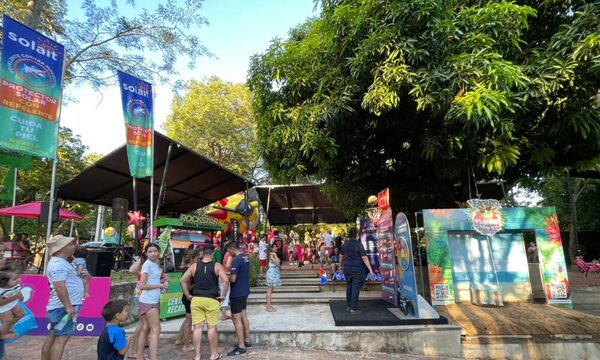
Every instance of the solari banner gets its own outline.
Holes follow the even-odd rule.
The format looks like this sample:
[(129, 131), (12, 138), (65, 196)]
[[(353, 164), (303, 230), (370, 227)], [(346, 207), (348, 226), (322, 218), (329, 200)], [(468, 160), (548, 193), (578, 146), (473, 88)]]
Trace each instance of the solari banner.
[(119, 71), (118, 75), (121, 92), (123, 112), (125, 121), (128, 159), (130, 172), (131, 176), (137, 178), (152, 177), (153, 169), (153, 103), (152, 86), (148, 83), (130, 75)]
[(0, 148), (7, 149), (43, 158), (54, 158), (56, 146), (64, 60), (64, 47), (60, 44), (5, 15), (3, 15), (3, 33), (0, 72)]

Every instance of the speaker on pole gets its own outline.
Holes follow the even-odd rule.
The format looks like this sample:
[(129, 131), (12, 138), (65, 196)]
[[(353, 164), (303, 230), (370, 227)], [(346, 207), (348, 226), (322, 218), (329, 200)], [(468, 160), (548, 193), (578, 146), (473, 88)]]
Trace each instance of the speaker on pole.
[(128, 220), (128, 215), (127, 217), (128, 209), (128, 200), (123, 198), (116, 198), (112, 200), (112, 220), (115, 221), (124, 221)]
[[(41, 204), (40, 215), (40, 219), (43, 221), (47, 221), (48, 217), (49, 206), (49, 202), (42, 202)], [(59, 217), (60, 205), (57, 201), (53, 202), (52, 221), (54, 223), (59, 221)]]

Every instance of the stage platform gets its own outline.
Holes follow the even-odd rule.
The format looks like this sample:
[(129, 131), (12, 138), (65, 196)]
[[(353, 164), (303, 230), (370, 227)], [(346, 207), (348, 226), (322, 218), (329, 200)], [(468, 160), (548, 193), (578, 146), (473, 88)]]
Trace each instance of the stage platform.
[(407, 317), (401, 312), (399, 308), (381, 299), (376, 299), (372, 300), (364, 300), (360, 302), (360, 314), (350, 314), (346, 309), (346, 300), (331, 300), (329, 304), (334, 320), (335, 326), (384, 326), (407, 325), (444, 325), (448, 324), (448, 320), (444, 317), (422, 318), (423, 319)]

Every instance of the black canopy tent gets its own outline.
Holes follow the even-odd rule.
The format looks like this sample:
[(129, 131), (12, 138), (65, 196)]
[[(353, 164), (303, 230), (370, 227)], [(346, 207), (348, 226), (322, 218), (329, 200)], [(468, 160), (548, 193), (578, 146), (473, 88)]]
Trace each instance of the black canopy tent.
[(338, 211), (324, 194), (320, 190), (320, 185), (269, 185), (267, 186), (257, 186), (256, 189), (271, 225), (297, 225), (306, 224), (329, 223), (328, 224), (353, 222), (355, 219), (348, 218)]
[[(157, 202), (165, 166), (167, 166), (164, 200), (160, 204), (160, 214), (179, 214), (189, 212), (241, 191), (253, 186), (249, 181), (225, 168), (185, 147), (179, 143), (154, 130), (154, 201)], [(60, 198), (107, 206), (111, 206), (112, 200), (116, 198), (124, 198), (133, 204), (132, 178), (129, 171), (126, 146), (123, 145), (106, 156), (68, 182), (58, 188), (58, 194)], [(137, 179), (138, 210), (150, 211), (150, 178)]]

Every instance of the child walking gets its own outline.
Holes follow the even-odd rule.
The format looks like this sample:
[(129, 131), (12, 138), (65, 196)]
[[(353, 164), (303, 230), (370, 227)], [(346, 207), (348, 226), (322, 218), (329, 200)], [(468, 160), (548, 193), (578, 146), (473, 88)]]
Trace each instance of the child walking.
[(4, 299), (14, 299), (9, 303), (0, 307), (0, 318), (2, 322), (2, 326), (0, 332), (0, 339), (11, 339), (16, 337), (16, 335), (12, 328), (15, 323), (24, 316), (24, 310), (18, 305), (18, 301), (23, 299), (21, 292), (20, 280), (17, 274), (13, 272), (1, 271), (0, 274), (0, 297)]
[(82, 279), (84, 286), (84, 299), (87, 299), (89, 296), (89, 281), (91, 276), (87, 268), (86, 258), (88, 254), (87, 248), (82, 246), (77, 246), (74, 253), (73, 265), (77, 271), (77, 275)]
[(129, 306), (127, 300), (115, 299), (106, 303), (102, 310), (102, 315), (107, 323), (98, 340), (97, 349), (97, 360), (123, 360), (129, 346), (126, 339), (125, 330), (119, 326), (128, 319), (129, 311)]
[(275, 312), (276, 310), (272, 305), (272, 294), (275, 287), (281, 286), (280, 271), (280, 264), (281, 262), (276, 253), (270, 245), (267, 250), (267, 252), (269, 255), (269, 260), (268, 269), (265, 276), (266, 280), (266, 286), (268, 287), (266, 295), (266, 299), (267, 311), (271, 312)]
[(161, 267), (158, 265), (159, 261), (160, 247), (155, 243), (150, 243), (145, 247), (145, 252), (147, 260), (143, 264), (141, 270), (140, 289), (142, 292), (139, 299), (139, 326), (142, 326), (140, 333), (137, 340), (137, 360), (144, 360), (144, 349), (147, 339), (149, 339), (149, 350), (150, 360), (158, 360), (157, 356), (158, 348), (158, 341), (160, 333), (159, 304), (161, 289), (168, 289), (169, 283), (161, 283)]

